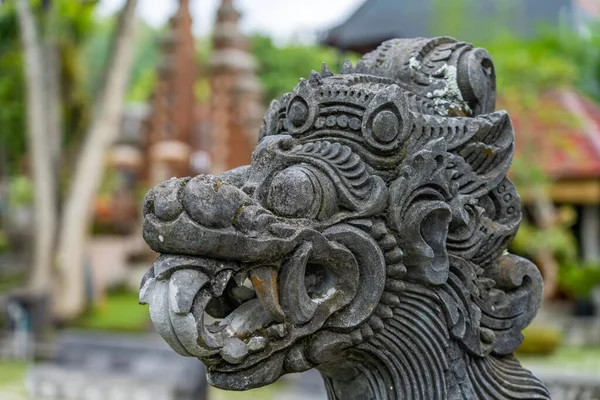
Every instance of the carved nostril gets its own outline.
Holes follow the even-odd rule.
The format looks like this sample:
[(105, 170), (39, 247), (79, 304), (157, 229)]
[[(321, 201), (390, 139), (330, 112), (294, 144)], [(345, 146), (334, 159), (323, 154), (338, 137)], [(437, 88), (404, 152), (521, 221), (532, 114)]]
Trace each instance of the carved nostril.
[(294, 144), (294, 140), (291, 137), (287, 136), (289, 137), (282, 138), (280, 142), (279, 141), (280, 147), (280, 148), (284, 150), (291, 150)]
[(187, 180), (177, 179), (171, 179), (162, 183), (158, 188), (156, 198), (154, 202), (154, 211), (157, 217), (163, 220), (173, 220), (183, 212), (183, 206), (180, 200), (180, 193)]
[(241, 191), (237, 188), (222, 182), (217, 178), (213, 176), (201, 176), (191, 179), (186, 186), (182, 198), (182, 202), (185, 209), (194, 220), (202, 225), (213, 228), (225, 228), (231, 225), (235, 216), (239, 209), (247, 199)]

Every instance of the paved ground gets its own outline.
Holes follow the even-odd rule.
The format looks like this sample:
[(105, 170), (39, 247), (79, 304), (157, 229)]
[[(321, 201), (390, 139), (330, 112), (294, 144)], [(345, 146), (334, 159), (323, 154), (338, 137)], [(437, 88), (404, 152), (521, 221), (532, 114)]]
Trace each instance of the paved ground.
[[(209, 393), (209, 400), (326, 400), (326, 396), (322, 381), (319, 375), (316, 371), (309, 371), (308, 373), (302, 374), (296, 374), (287, 376), (276, 384), (267, 387), (246, 392), (231, 392), (223, 391), (212, 388)], [(2, 377), (0, 377), (0, 400), (37, 400), (29, 398), (26, 394), (25, 388), (22, 380), (14, 376), (10, 382), (2, 381)]]

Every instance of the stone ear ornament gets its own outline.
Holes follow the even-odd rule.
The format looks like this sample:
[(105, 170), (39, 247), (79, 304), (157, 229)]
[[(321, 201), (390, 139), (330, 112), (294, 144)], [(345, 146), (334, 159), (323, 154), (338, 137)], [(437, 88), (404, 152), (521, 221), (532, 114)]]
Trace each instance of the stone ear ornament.
[(150, 247), (161, 254), (142, 281), (139, 302), (149, 304), (151, 317), (158, 332), (179, 354), (198, 358), (207, 365), (208, 382), (223, 389), (245, 390), (270, 384), (285, 374), (317, 368), (323, 376), (330, 399), (550, 399), (547, 389), (512, 355), (522, 340), (521, 330), (531, 322), (541, 303), (542, 278), (532, 262), (505, 252), (521, 221), (520, 199), (507, 175), (514, 149), (514, 132), (508, 113), (495, 110), (495, 70), (488, 52), (448, 37), (429, 39), (393, 39), (363, 57), (356, 65), (346, 62), (338, 75), (325, 65), (269, 106), (250, 165), (219, 175), (172, 179), (153, 188), (144, 199), (144, 238)]

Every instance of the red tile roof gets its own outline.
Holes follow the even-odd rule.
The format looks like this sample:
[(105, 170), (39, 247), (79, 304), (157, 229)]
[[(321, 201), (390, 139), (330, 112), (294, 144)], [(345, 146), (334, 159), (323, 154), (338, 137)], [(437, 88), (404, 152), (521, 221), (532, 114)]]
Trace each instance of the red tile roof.
[(543, 96), (535, 103), (535, 107), (524, 109), (521, 102), (515, 102), (507, 98), (500, 98), (498, 109), (506, 108), (511, 116), (515, 127), (516, 157), (523, 157), (531, 162), (543, 166), (544, 171), (553, 178), (600, 178), (600, 107), (582, 96), (572, 91), (564, 90), (549, 93)]
[(585, 12), (596, 17), (600, 17), (600, 1), (596, 0), (577, 0), (577, 5)]

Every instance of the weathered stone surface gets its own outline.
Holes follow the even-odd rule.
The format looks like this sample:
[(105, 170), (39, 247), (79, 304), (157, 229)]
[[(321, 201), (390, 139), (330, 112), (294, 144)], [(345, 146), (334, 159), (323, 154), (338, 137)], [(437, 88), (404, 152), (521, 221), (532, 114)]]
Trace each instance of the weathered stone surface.
[[(153, 322), (166, 341), (180, 354), (199, 357), (207, 365), (209, 382), (222, 389), (244, 390), (269, 384), (285, 374), (316, 368), (322, 373), (330, 399), (548, 399), (547, 389), (513, 357), (513, 353), (522, 340), (521, 330), (530, 323), (540, 305), (542, 280), (533, 263), (505, 252), (521, 220), (520, 199), (506, 175), (513, 156), (514, 131), (506, 111), (495, 112), (495, 71), (488, 52), (450, 38), (391, 40), (353, 66), (345, 62), (341, 74), (334, 74), (325, 66), (269, 107), (251, 165), (225, 173), (221, 177), (203, 176), (160, 185), (148, 193), (144, 208), (144, 238), (153, 250), (162, 253), (144, 279), (141, 300), (149, 304)], [(224, 320), (211, 324), (206, 315)]]

